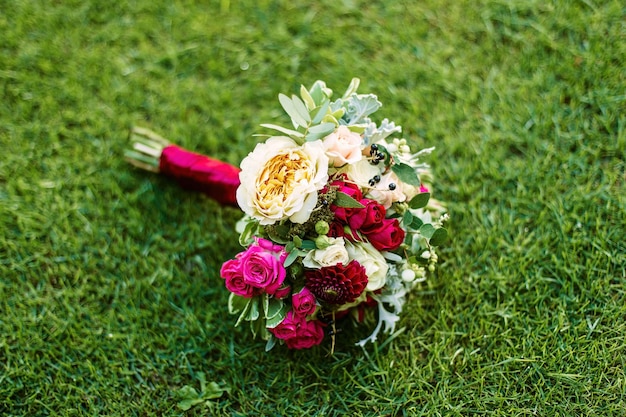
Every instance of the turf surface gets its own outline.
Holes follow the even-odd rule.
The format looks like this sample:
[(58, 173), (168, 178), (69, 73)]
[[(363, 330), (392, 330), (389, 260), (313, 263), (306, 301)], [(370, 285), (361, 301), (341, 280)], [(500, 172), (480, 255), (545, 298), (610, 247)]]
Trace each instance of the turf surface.
[[(322, 416), (622, 416), (626, 414), (626, 130), (626, 10), (619, 0), (560, 0), (288, 1), (56, 1), (0, 0), (0, 322), (0, 412), (13, 416), (293, 415)], [(385, 105), (378, 113), (397, 122), (414, 145), (438, 147), (431, 161), (437, 179), (435, 195), (449, 204), (451, 241), (441, 255), (440, 274), (415, 292), (399, 325), (407, 329), (391, 343), (361, 349), (353, 345), (347, 328), (332, 358), (324, 348), (298, 353), (279, 348), (266, 355), (263, 341), (253, 341), (247, 329), (233, 329), (234, 318), (225, 311), (228, 293), (217, 274), (220, 264), (239, 250), (233, 229), (240, 212), (178, 188), (172, 181), (131, 168), (122, 160), (130, 125), (146, 126), (190, 149), (237, 164), (253, 147), (259, 123), (284, 122), (276, 96), (322, 79), (340, 93), (354, 76), (362, 78), (361, 92), (375, 92)]]

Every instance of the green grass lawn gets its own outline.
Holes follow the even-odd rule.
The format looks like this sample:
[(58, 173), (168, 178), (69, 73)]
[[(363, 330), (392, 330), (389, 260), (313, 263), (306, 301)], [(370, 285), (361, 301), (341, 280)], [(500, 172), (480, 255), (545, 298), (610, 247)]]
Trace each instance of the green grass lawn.
[[(14, 416), (173, 416), (177, 415), (278, 416), (626, 416), (626, 10), (620, 0), (594, 0), (252, 1), (0, 1), (0, 415)], [(322, 79), (340, 93), (354, 76), (362, 79), (361, 92), (375, 92), (385, 106), (376, 114), (396, 121), (415, 147), (437, 146), (431, 161), (436, 178), (435, 196), (449, 203), (451, 240), (441, 253), (439, 274), (412, 294), (399, 326), (407, 329), (391, 343), (360, 348), (353, 345), (355, 332), (345, 328), (331, 357), (327, 347), (298, 352), (279, 347), (270, 353), (227, 313), (228, 292), (218, 274), (221, 263), (239, 251), (234, 226), (240, 212), (179, 188), (170, 180), (136, 170), (123, 161), (130, 125), (149, 127), (185, 147), (237, 164), (254, 146), (260, 123), (286, 124), (276, 97)], [(185, 412), (178, 407), (187, 385), (196, 389), (201, 400)], [(211, 400), (211, 384), (201, 393), (202, 376), (227, 391)]]

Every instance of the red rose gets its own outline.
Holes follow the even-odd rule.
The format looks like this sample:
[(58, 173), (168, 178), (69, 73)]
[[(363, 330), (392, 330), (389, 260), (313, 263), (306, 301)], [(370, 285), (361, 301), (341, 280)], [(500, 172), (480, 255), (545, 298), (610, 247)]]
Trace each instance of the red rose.
[(403, 243), (405, 236), (405, 231), (401, 228), (397, 219), (384, 219), (380, 227), (377, 229), (372, 230), (365, 234), (366, 237), (371, 244), (379, 251), (392, 251), (398, 248)]
[(310, 348), (321, 343), (325, 335), (324, 330), (324, 325), (318, 320), (307, 321), (306, 319), (302, 318), (296, 331), (296, 336), (285, 340), (287, 347), (291, 349), (303, 349)]
[[(355, 200), (360, 201), (363, 197), (362, 193), (360, 189), (356, 184), (344, 182), (342, 179), (337, 179), (330, 183), (330, 186), (338, 187), (337, 191), (346, 194)], [(331, 209), (336, 217), (344, 222), (346, 222), (349, 216), (351, 216), (355, 209), (351, 208), (340, 207), (335, 205), (331, 205)]]
[(352, 230), (358, 230), (364, 233), (367, 233), (372, 230), (380, 228), (381, 225), (386, 215), (386, 210), (383, 205), (374, 200), (368, 199), (361, 199), (359, 202), (366, 207), (358, 209), (353, 209), (348, 218), (347, 221)]

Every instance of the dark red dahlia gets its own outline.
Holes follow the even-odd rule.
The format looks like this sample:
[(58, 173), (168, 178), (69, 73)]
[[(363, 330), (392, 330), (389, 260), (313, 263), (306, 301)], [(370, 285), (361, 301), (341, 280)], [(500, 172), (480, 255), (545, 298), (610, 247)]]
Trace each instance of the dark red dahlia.
[(362, 293), (367, 285), (368, 281), (365, 268), (354, 259), (346, 266), (339, 264), (328, 267), (323, 267), (319, 269), (309, 270), (305, 271), (306, 281), (305, 285), (315, 296), (320, 302), (333, 305), (341, 305), (355, 301)]

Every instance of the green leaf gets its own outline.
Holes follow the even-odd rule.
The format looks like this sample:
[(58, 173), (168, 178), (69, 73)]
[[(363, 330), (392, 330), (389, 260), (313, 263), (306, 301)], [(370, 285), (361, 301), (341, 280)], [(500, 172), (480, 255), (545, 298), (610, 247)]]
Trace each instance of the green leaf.
[(352, 79), (350, 84), (343, 96), (343, 99), (346, 99), (356, 92), (358, 88), (360, 83), (360, 79), (356, 77)]
[(366, 207), (359, 202), (348, 195), (340, 191), (338, 191), (335, 198), (334, 203), (336, 206), (348, 208), (363, 208)]
[(304, 85), (301, 85), (300, 92), (302, 99), (306, 105), (308, 109), (312, 109), (311, 110), (316, 108), (316, 104), (315, 101), (309, 92)]
[(444, 228), (440, 228), (435, 230), (430, 239), (429, 243), (433, 246), (439, 246), (445, 242), (447, 240), (448, 234), (447, 230)]
[(410, 200), (409, 205), (412, 209), (417, 209), (425, 207), (427, 205), (430, 198), (430, 193), (424, 192), (426, 193), (420, 193), (415, 196)]
[(279, 310), (276, 313), (273, 317), (269, 318), (266, 319), (265, 326), (270, 329), (274, 328), (280, 324), (284, 319), (289, 309), (287, 305), (283, 303)]
[(409, 227), (413, 230), (419, 230), (422, 225), (424, 224), (422, 220), (419, 217), (415, 216), (414, 216), (411, 223)]
[(400, 180), (405, 183), (416, 186), (420, 186), (421, 184), (420, 180), (414, 168), (406, 164), (402, 163), (397, 163), (391, 166), (393, 172), (397, 175)]
[(201, 403), (205, 402), (205, 400), (201, 398), (197, 398), (193, 399), (187, 399), (179, 401), (177, 405), (181, 410), (186, 411), (190, 409), (194, 406)]
[(242, 297), (231, 292), (228, 301), (228, 310), (230, 314), (236, 314), (244, 310), (251, 299)]
[(260, 315), (260, 311), (262, 307), (259, 305), (263, 303), (261, 297), (254, 297), (251, 302), (250, 304), (250, 308), (247, 313), (246, 318), (246, 320), (250, 321), (254, 321), (258, 319)]
[(330, 102), (329, 100), (325, 100), (323, 104), (319, 107), (313, 110), (316, 112), (314, 117), (313, 118), (311, 124), (315, 125), (319, 124), (327, 113), (330, 106)]
[(241, 246), (246, 247), (251, 244), (254, 240), (254, 236), (257, 235), (259, 225), (258, 221), (250, 220), (246, 224), (244, 229), (239, 238), (239, 242)]
[(266, 343), (265, 352), (268, 352), (275, 346), (277, 339), (274, 335), (270, 334), (270, 337)]
[(303, 133), (276, 125), (272, 124), (261, 124), (260, 126), (271, 129), (276, 130), (286, 135), (298, 138), (302, 138), (305, 136)]
[(422, 225), (419, 230), (420, 234), (426, 238), (426, 239), (430, 239), (435, 231), (435, 229), (431, 224), (427, 223), (427, 224)]
[(301, 116), (303, 120), (305, 120), (306, 124), (304, 125), (308, 126), (311, 122), (311, 118), (308, 110), (305, 104), (298, 96), (294, 95), (292, 97), (292, 103), (299, 116)]
[(309, 129), (307, 134), (304, 140), (311, 141), (316, 140), (324, 137), (328, 135), (334, 131), (337, 126), (333, 123), (329, 123), (327, 122), (314, 126)]
[(411, 224), (414, 216), (412, 214), (409, 210), (406, 210), (403, 216), (403, 224), (408, 226), (409, 225)]
[(310, 250), (316, 249), (316, 245), (314, 241), (310, 240), (303, 240), (302, 242), (301, 249)]
[(326, 87), (325, 82), (319, 80), (314, 83), (309, 91), (310, 95), (314, 99), (315, 103), (319, 105), (325, 99), (329, 99), (332, 94), (332, 90)]
[(247, 320), (250, 313), (249, 313), (251, 309), (253, 304), (256, 304), (256, 300), (253, 298), (249, 298), (251, 299), (247, 299), (248, 301), (245, 306), (238, 318), (235, 324), (236, 328), (242, 321)]
[(279, 96), (279, 101), (281, 105), (285, 111), (290, 117), (295, 127), (299, 126), (306, 127), (308, 123), (306, 119), (301, 116), (298, 111), (295, 104), (293, 102), (289, 97), (281, 93)]
[(217, 383), (213, 382), (207, 384), (204, 372), (198, 372), (196, 377), (200, 380), (201, 390), (199, 393), (192, 387), (187, 385), (176, 391), (176, 395), (181, 399), (177, 405), (181, 410), (186, 411), (190, 409), (194, 406), (203, 403), (205, 403), (209, 400), (220, 398), (224, 392), (230, 392), (230, 388), (221, 388)]
[(283, 301), (274, 297), (268, 297), (268, 305), (266, 313), (266, 318), (269, 319), (273, 318), (278, 314), (279, 314), (285, 305)]
[(269, 311), (270, 305), (270, 298), (268, 294), (264, 294), (262, 297), (263, 317), (267, 317)]
[(284, 262), (284, 267), (289, 267), (297, 258), (299, 253), (300, 252), (294, 249), (290, 252), (289, 253)]

